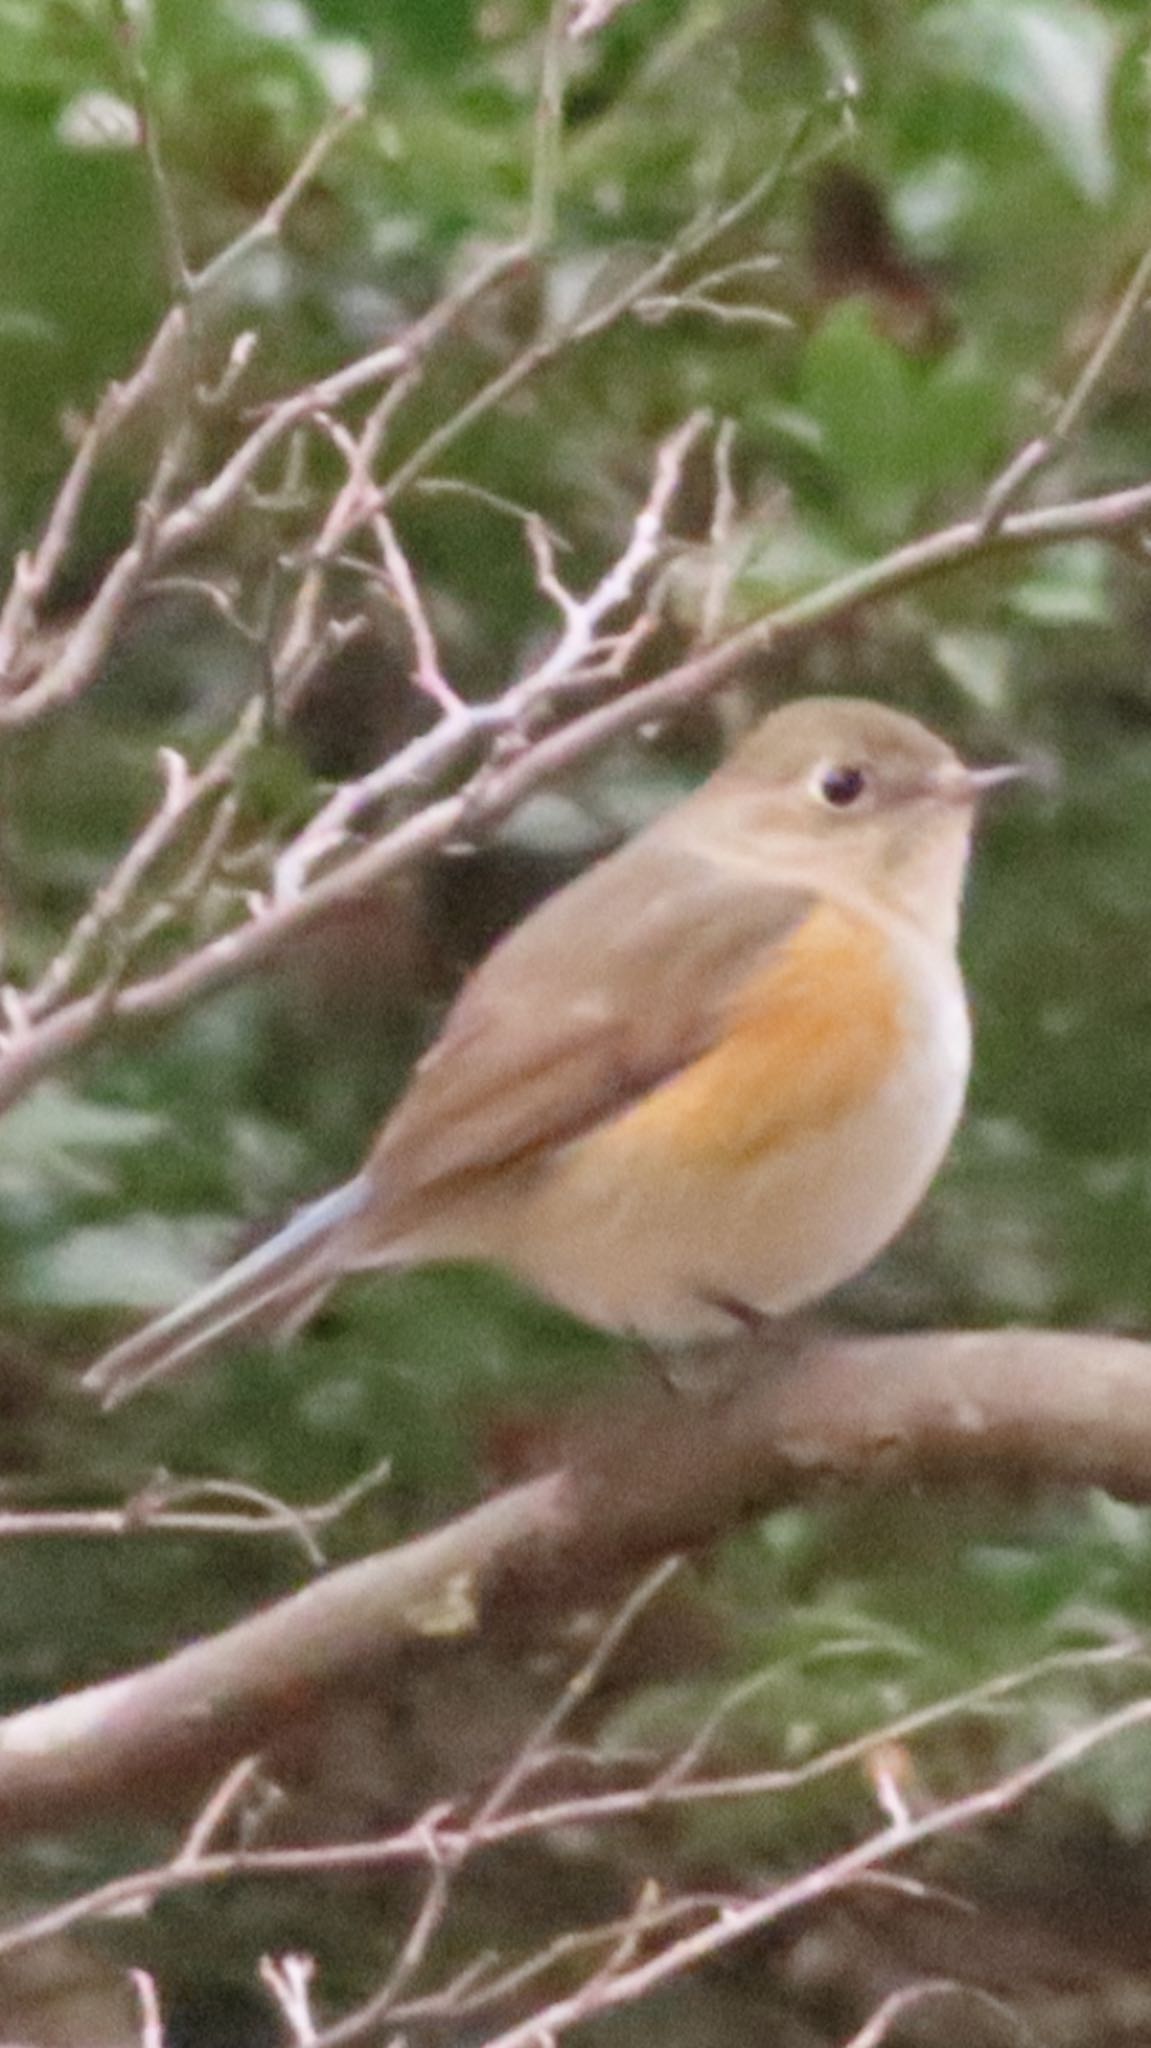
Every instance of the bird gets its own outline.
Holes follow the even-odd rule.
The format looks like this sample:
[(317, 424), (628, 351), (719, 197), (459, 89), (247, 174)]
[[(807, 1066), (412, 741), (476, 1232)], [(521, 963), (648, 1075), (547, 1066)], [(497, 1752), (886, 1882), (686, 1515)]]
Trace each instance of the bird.
[(153, 1379), (246, 1335), (296, 1332), (345, 1274), (450, 1261), (486, 1262), (589, 1324), (657, 1348), (707, 1344), (813, 1304), (868, 1265), (905, 1224), (939, 1169), (961, 1115), (972, 1057), (969, 1013), (957, 950), (965, 875), (980, 797), (1024, 772), (1017, 764), (974, 768), (917, 719), (880, 703), (845, 696), (796, 699), (771, 711), (698, 788), (546, 900), (498, 942), (465, 984), (355, 1178), (300, 1210), (279, 1233), (176, 1308), (120, 1342), (89, 1369), (84, 1382), (111, 1407)]

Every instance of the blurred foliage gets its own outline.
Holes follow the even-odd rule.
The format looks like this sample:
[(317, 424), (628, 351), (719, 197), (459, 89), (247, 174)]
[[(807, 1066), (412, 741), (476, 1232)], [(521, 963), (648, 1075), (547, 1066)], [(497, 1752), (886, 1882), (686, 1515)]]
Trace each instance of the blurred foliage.
[[(709, 537), (707, 475), (687, 489), (673, 603), (689, 625), (721, 570), (736, 619), (973, 508), (1009, 453), (1044, 426), (1124, 285), (1149, 229), (1147, 9), (1135, 0), (825, 0), (639, 0), (573, 53), (554, 225), (542, 259), (438, 361), (401, 429), (400, 454), (544, 321), (586, 305), (709, 199), (736, 194), (831, 91), (850, 84), (850, 119), (815, 113), (819, 140), (731, 258), (779, 257), (739, 295), (790, 316), (787, 329), (680, 317), (628, 324), (566, 356), (452, 448), (441, 471), (538, 508), (566, 537), (573, 583), (609, 560), (644, 489), (655, 438), (700, 403), (735, 422), (736, 521)], [(331, 1538), (335, 1555), (429, 1524), (493, 1477), (494, 1445), (629, 1359), (486, 1274), (444, 1272), (348, 1289), (285, 1359), (254, 1351), (105, 1423), (70, 1396), (69, 1372), (133, 1312), (175, 1298), (271, 1218), (353, 1166), (463, 965), (499, 925), (578, 860), (604, 818), (628, 826), (715, 755), (718, 723), (706, 716), (594, 769), (577, 798), (549, 799), (508, 829), (506, 846), (424, 879), (411, 902), (304, 946), (291, 971), (85, 1061), (40, 1088), (0, 1125), (0, 1267), (9, 1354), (0, 1364), (13, 1499), (119, 1499), (156, 1469), (227, 1474), (302, 1501), (320, 1498), (390, 1452), (393, 1483)], [(972, 1114), (924, 1215), (841, 1303), (843, 1317), (875, 1327), (1031, 1320), (1145, 1331), (1151, 1321), (1151, 671), (1151, 588), (1140, 564), (1089, 542), (952, 575), (817, 637), (743, 692), (859, 689), (919, 710), (975, 754), (1022, 751), (1058, 764), (1058, 785), (991, 818), (972, 886), (967, 950), (979, 1028)], [(230, 276), (212, 321), (262, 329), (255, 400), (348, 359), (426, 307), (481, 247), (525, 229), (545, 6), (524, 0), (156, 0), (143, 40), (150, 99), (188, 256), (202, 262), (271, 199), (334, 101), (364, 95), (369, 113), (293, 216), (286, 236)], [(859, 1503), (780, 1517), (724, 1547), (699, 1589), (725, 1645), (713, 1669), (663, 1672), (616, 1703), (605, 1740), (679, 1742), (735, 1675), (764, 1669), (764, 1689), (724, 1726), (724, 1758), (786, 1761), (1004, 1667), (1151, 1619), (1151, 1518), (1096, 1501)], [(154, 193), (132, 137), (126, 38), (103, 0), (0, 0), (0, 544), (10, 553), (33, 535), (61, 472), (74, 417), (134, 361), (166, 303)], [(24, 975), (49, 958), (151, 802), (161, 741), (201, 756), (253, 684), (251, 653), (200, 607), (150, 605), (80, 708), (9, 745), (0, 766), (9, 966)], [(295, 1582), (288, 1548), (154, 1539), (115, 1547), (10, 1544), (0, 1557), (0, 1704), (7, 1708), (146, 1658)], [(397, 514), (456, 676), (489, 691), (521, 668), (547, 622), (515, 530), (490, 502), (414, 492)], [(358, 1909), (281, 1893), (164, 1907), (147, 1939), (162, 1974), (198, 1953), (245, 1985), (260, 1945), (319, 1952), (334, 1996), (374, 1975), (381, 1901)], [(845, 1841), (874, 1811), (862, 1776), (783, 1804), (725, 1808), (683, 1830), (680, 1853), (739, 1882)], [(407, 715), (388, 679), (348, 673), (267, 761), (256, 802), (282, 821), (322, 772), (365, 766)], [(1021, 1873), (1074, 1832), (1086, 1870), (1106, 1867), (1099, 1840), (1146, 1847), (1151, 1810), (1147, 1748), (1109, 1751), (1017, 1832)], [(1143, 330), (1040, 485), (1049, 498), (1151, 475), (1151, 386)], [(1022, 1695), (1011, 1714), (927, 1744), (921, 1766), (936, 1792), (1025, 1752), (1099, 1706), (1102, 1682), (1067, 1675)], [(0, 1886), (13, 1904), (146, 1855), (149, 1841), (124, 1831), (7, 1854)], [(130, 446), (103, 479), (60, 596), (60, 626), (129, 528), (138, 461)], [(730, 1980), (660, 2021), (684, 2042), (745, 2040), (746, 2013)], [(460, 1955), (507, 1940), (525, 1914), (524, 1881), (469, 1904)], [(564, 1892), (573, 1920), (625, 1883), (608, 1850)], [(268, 539), (241, 521), (225, 546), (257, 586)], [(331, 1826), (378, 1823), (367, 1800)]]

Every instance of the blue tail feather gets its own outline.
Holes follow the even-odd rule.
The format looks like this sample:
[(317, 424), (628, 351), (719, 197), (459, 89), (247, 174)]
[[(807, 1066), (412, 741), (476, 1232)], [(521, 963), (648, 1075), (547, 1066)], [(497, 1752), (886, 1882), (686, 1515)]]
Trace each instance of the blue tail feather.
[(339, 1260), (331, 1257), (331, 1241), (363, 1208), (370, 1194), (367, 1176), (361, 1175), (300, 1210), (283, 1229), (189, 1299), (104, 1354), (85, 1375), (84, 1386), (101, 1394), (105, 1406), (115, 1406), (145, 1383), (211, 1350), (227, 1336), (261, 1328), (274, 1330), (281, 1321), (300, 1322), (310, 1308), (317, 1306), (340, 1271)]

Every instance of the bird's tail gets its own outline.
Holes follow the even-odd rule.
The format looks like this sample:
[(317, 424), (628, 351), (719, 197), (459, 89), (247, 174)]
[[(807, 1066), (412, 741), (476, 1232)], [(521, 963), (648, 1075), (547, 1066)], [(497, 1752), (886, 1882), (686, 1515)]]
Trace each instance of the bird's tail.
[(82, 1384), (101, 1395), (104, 1407), (113, 1408), (151, 1381), (211, 1351), (227, 1337), (253, 1331), (290, 1331), (309, 1318), (339, 1274), (339, 1264), (329, 1256), (333, 1236), (363, 1209), (370, 1188), (363, 1174), (299, 1211), (280, 1232), (191, 1297), (103, 1355), (88, 1371)]

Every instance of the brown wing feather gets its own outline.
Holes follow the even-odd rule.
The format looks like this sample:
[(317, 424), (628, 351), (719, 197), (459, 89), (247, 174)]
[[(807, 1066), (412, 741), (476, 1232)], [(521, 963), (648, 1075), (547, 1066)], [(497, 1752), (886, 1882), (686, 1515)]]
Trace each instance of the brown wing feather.
[(752, 871), (738, 879), (707, 856), (646, 834), (558, 893), (500, 943), (467, 985), (378, 1142), (368, 1167), (390, 1212), (439, 1183), (491, 1170), (568, 1140), (623, 1110), (708, 1049), (734, 991), (802, 921), (813, 900), (803, 890), (774, 887)]

